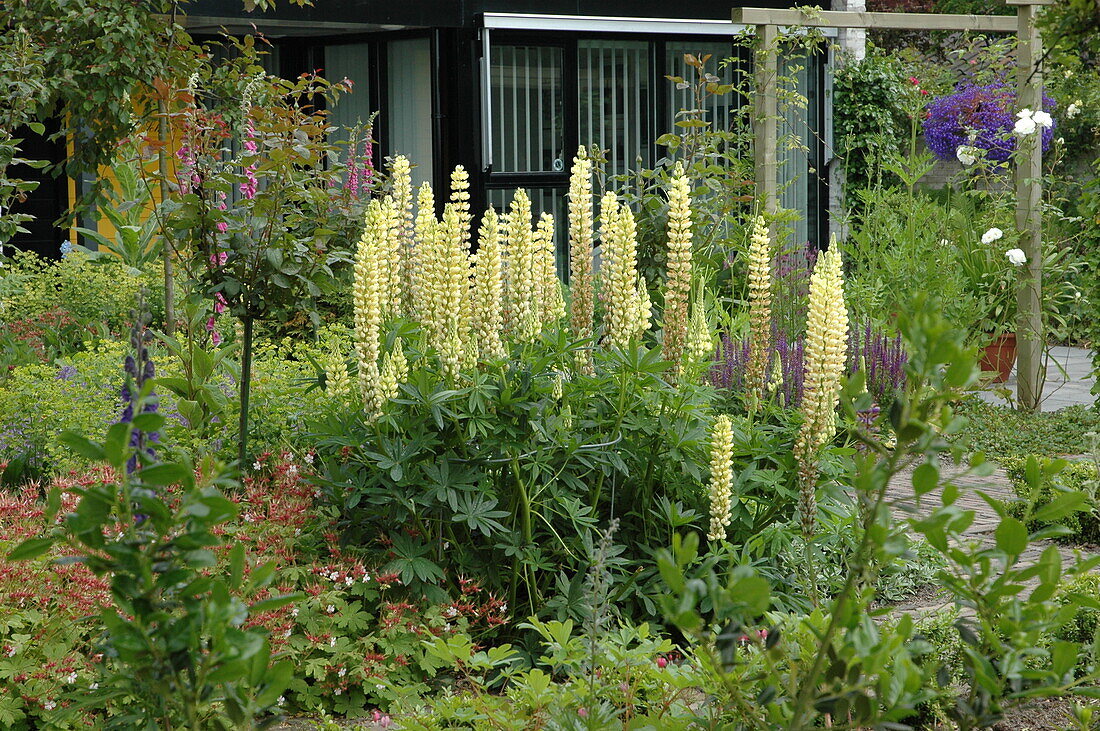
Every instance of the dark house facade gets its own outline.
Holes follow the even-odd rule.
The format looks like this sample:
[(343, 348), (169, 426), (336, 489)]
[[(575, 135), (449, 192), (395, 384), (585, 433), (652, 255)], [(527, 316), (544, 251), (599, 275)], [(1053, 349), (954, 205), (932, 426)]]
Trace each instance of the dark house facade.
[[(682, 54), (712, 54), (709, 70), (732, 81), (734, 68), (718, 69), (717, 60), (734, 57), (739, 68), (751, 71), (751, 59), (732, 42), (740, 28), (729, 20), (733, 4), (788, 7), (794, 3), (777, 0), (676, 0), (349, 0), (317, 0), (305, 9), (280, 0), (275, 11), (245, 13), (240, 0), (194, 0), (184, 6), (186, 27), (197, 38), (261, 32), (272, 42), (269, 70), (289, 78), (318, 69), (329, 79), (351, 78), (355, 93), (344, 96), (332, 111), (335, 124), (351, 126), (379, 111), (374, 131), (382, 155), (405, 154), (414, 164), (414, 184), (429, 180), (436, 190), (445, 190), (452, 167), (461, 164), (470, 172), (472, 205), (478, 211), (491, 203), (501, 210), (518, 187), (529, 189), (536, 211), (549, 211), (562, 223), (570, 163), (579, 144), (598, 144), (606, 153), (608, 175), (650, 165), (663, 154), (653, 141), (674, 128), (677, 111), (695, 106), (688, 90), (678, 90), (665, 75), (691, 76)], [(780, 132), (797, 136), (802, 146), (784, 154), (782, 206), (802, 213), (794, 232), (795, 240), (823, 244), (827, 229), (826, 149), (829, 74), (825, 55), (798, 60), (798, 91), (808, 99), (807, 107), (780, 126)], [(731, 94), (713, 100), (708, 118), (718, 128), (745, 99)], [(41, 231), (34, 247), (54, 253), (62, 231)], [(60, 215), (63, 205), (54, 216), (41, 211), (44, 223)]]
[[(186, 6), (191, 33), (251, 32), (253, 23), (273, 42), (272, 68), (289, 77), (320, 68), (329, 79), (351, 78), (357, 91), (343, 98), (333, 113), (335, 123), (351, 125), (380, 109), (374, 133), (384, 156), (403, 152), (415, 165), (413, 182), (430, 181), (437, 190), (445, 190), (450, 170), (460, 163), (470, 172), (474, 210), (507, 204), (515, 188), (528, 188), (536, 207), (564, 219), (564, 198), (570, 162), (579, 144), (597, 144), (608, 153), (608, 173), (614, 174), (650, 164), (662, 154), (652, 141), (672, 129), (677, 110), (694, 106), (686, 90), (678, 90), (664, 76), (689, 72), (682, 59), (685, 52), (713, 54), (714, 72), (732, 78), (733, 70), (718, 71), (716, 61), (737, 54), (731, 38), (739, 29), (728, 20), (733, 4), (788, 8), (795, 3), (770, 0), (731, 3), (712, 0), (408, 0), (318, 0), (306, 9), (279, 2), (276, 12), (245, 14), (239, 0), (196, 0)], [(805, 149), (788, 152), (782, 176), (786, 185), (782, 205), (803, 213), (794, 238), (821, 244), (827, 232), (826, 141), (828, 134), (828, 59), (819, 56), (797, 60), (799, 89), (809, 104), (780, 130), (799, 137)], [(718, 126), (729, 120), (730, 107), (746, 100), (729, 95), (709, 109), (711, 121)], [(741, 57), (737, 63), (748, 70), (752, 60)]]

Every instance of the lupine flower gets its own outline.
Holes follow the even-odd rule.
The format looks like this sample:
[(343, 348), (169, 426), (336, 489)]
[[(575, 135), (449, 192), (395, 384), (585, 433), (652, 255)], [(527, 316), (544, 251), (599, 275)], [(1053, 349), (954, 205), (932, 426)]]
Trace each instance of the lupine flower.
[(714, 345), (713, 336), (706, 317), (702, 294), (702, 287), (700, 282), (699, 291), (691, 307), (692, 313), (686, 346), (689, 357), (695, 362), (714, 354)]
[(400, 385), (408, 378), (408, 362), (403, 350), (402, 340), (397, 338), (391, 351), (386, 357), (380, 375), (380, 395), (383, 401), (395, 398), (400, 394)]
[(453, 204), (448, 203), (445, 209), (442, 224), (436, 227), (430, 258), (424, 265), (429, 277), (425, 286), (427, 302), (432, 314), (428, 329), (431, 342), (439, 355), (445, 377), (449, 380), (455, 380), (463, 363), (464, 343), (462, 330), (464, 313), (469, 295), (469, 269), (467, 248), (462, 240), (460, 215)]
[(1010, 263), (1016, 266), (1024, 265), (1028, 260), (1024, 251), (1018, 248), (1014, 248), (1005, 252), (1006, 257)]
[(501, 336), (503, 325), (502, 302), (503, 298), (502, 257), (498, 217), (495, 210), (490, 207), (483, 216), (479, 233), (479, 246), (474, 258), (473, 319), (480, 357), (488, 359), (502, 358), (505, 354)]
[(561, 282), (557, 274), (556, 257), (556, 249), (554, 240), (555, 224), (553, 216), (544, 212), (540, 216), (536, 229), (535, 240), (538, 273), (539, 317), (543, 326), (559, 321), (565, 314), (565, 304), (561, 289)]
[(688, 325), (688, 303), (692, 280), (692, 238), (690, 196), (690, 184), (680, 162), (674, 169), (668, 195), (669, 202), (667, 272), (664, 299), (662, 350), (665, 360), (671, 362), (673, 377), (679, 372), (680, 362), (686, 345)]
[(418, 188), (417, 201), (417, 212), (414, 225), (415, 238), (411, 237), (406, 250), (405, 267), (405, 315), (423, 320), (424, 316), (423, 307), (425, 294), (424, 285), (424, 268), (427, 264), (426, 249), (434, 239), (437, 222), (434, 205), (434, 193), (429, 183), (425, 182)]
[[(423, 241), (418, 228), (414, 239), (413, 205), (411, 181), (411, 169), (409, 161), (404, 155), (398, 155), (392, 162), (391, 177), (392, 191), (396, 212), (398, 246), (401, 262), (400, 271), (402, 300), (399, 315), (412, 316), (416, 311), (417, 294), (415, 282), (416, 276), (416, 249), (417, 241)], [(429, 205), (425, 207), (423, 198), (418, 198), (418, 209), (421, 213), (428, 209), (434, 222), (434, 203), (429, 185), (427, 192)], [(419, 195), (424, 196), (425, 192), (422, 186)]]
[(382, 309), (380, 285), (384, 270), (382, 246), (387, 226), (381, 203), (378, 199), (372, 199), (367, 207), (364, 231), (360, 240), (355, 263), (353, 292), (354, 312), (355, 348), (359, 363), (359, 384), (364, 410), (368, 419), (374, 419), (381, 413), (379, 357), (380, 351), (380, 330), (382, 322)]
[(455, 167), (451, 174), (450, 181), (450, 201), (455, 207), (459, 220), (463, 241), (468, 245), (471, 238), (472, 213), (470, 208), (469, 177), (463, 166), (459, 165)]
[[(609, 343), (617, 347), (626, 347), (638, 333), (640, 312), (636, 249), (636, 226), (632, 211), (625, 204), (619, 207), (613, 193), (608, 193), (601, 202), (601, 234), (603, 238), (603, 271), (601, 275), (606, 302), (606, 319), (605, 326)], [(608, 205), (618, 208), (612, 213), (606, 209)]]
[[(573, 161), (568, 194), (569, 206), (570, 288), (570, 324), (574, 337), (579, 340), (590, 338), (593, 333), (595, 290), (593, 270), (593, 249), (592, 166), (585, 147), (581, 145)], [(591, 368), (591, 356), (585, 351), (584, 359), (580, 366), (583, 371)]]
[(538, 291), (536, 277), (536, 254), (530, 200), (526, 191), (519, 189), (514, 196), (506, 220), (507, 252), (507, 325), (519, 342), (533, 342), (541, 327), (538, 318)]
[(835, 434), (835, 411), (847, 355), (848, 331), (848, 315), (844, 300), (842, 268), (840, 251), (835, 242), (818, 261), (811, 278), (809, 306), (804, 362), (805, 383), (801, 408), (803, 420), (795, 446), (794, 453), (799, 466), (800, 499), (799, 503), (803, 535), (809, 540), (815, 531), (816, 511), (817, 453)]
[(763, 216), (757, 216), (754, 222), (749, 251), (748, 292), (750, 319), (749, 337), (750, 347), (747, 377), (747, 402), (751, 414), (762, 398), (771, 350), (772, 318), (771, 242), (768, 227)]
[(652, 317), (652, 304), (645, 278), (638, 276), (635, 302), (634, 325), (634, 334), (636, 338), (641, 339), (649, 328)]
[(398, 204), (391, 194), (382, 198), (382, 238), (379, 242), (381, 249), (382, 278), (380, 282), (380, 301), (384, 317), (389, 316), (399, 316), (402, 311), (402, 296), (403, 244), (401, 238), (402, 224)]
[(329, 398), (341, 403), (346, 402), (351, 393), (350, 376), (344, 354), (338, 349), (334, 348), (327, 359), (325, 369), (326, 378), (325, 383), (325, 393)]
[(711, 434), (710, 445), (710, 470), (711, 474), (709, 486), (710, 520), (708, 539), (712, 541), (725, 540), (728, 527), (731, 521), (732, 471), (733, 445), (732, 423), (728, 415), (723, 414), (716, 418)]
[[(146, 329), (151, 316), (144, 309), (144, 303), (141, 299), (131, 330), (130, 343), (133, 354), (126, 357), (124, 369), (127, 377), (121, 391), (122, 400), (124, 405), (119, 423), (131, 423), (135, 415), (135, 407), (146, 382), (155, 378), (155, 366), (149, 355), (147, 343), (152, 339), (152, 334)], [(155, 455), (154, 444), (159, 441), (159, 434), (155, 432), (145, 433), (136, 428), (131, 431), (130, 447), (136, 450), (127, 462), (126, 468), (127, 474), (134, 472), (138, 465), (138, 453), (143, 452), (151, 458)], [(158, 399), (153, 391), (142, 402), (142, 413), (155, 413), (158, 408)]]

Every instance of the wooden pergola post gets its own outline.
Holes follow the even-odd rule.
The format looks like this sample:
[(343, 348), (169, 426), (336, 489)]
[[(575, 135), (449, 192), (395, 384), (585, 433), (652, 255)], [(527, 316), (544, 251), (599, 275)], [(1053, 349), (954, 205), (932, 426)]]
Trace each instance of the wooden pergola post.
[[(1019, 82), (1017, 100), (1019, 108), (1042, 110), (1041, 40), (1036, 23), (1039, 6), (1052, 4), (1055, 0), (1006, 0), (1007, 4), (1017, 6), (1017, 17), (955, 14), (839, 11), (815, 11), (811, 14), (795, 9), (734, 8), (731, 17), (735, 24), (755, 26), (757, 35), (754, 112), (755, 177), (757, 196), (763, 199), (763, 210), (772, 214), (777, 208), (777, 40), (779, 27), (818, 27), (909, 30), (967, 30), (995, 33), (1017, 33)], [(1039, 405), (1042, 388), (1042, 353), (1044, 337), (1041, 312), (1042, 298), (1041, 129), (1033, 135), (1021, 137), (1019, 143), (1028, 153), (1016, 168), (1016, 222), (1020, 238), (1020, 247), (1027, 256), (1026, 269), (1022, 272), (1017, 293), (1018, 328), (1017, 399), (1020, 407), (1033, 410)]]
[(771, 24), (756, 25), (756, 46), (754, 56), (754, 135), (755, 193), (757, 200), (762, 202), (761, 213), (774, 214), (778, 209), (778, 176), (777, 153), (778, 123), (777, 87), (778, 79), (778, 26)]
[[(1045, 340), (1042, 319), (1042, 213), (1041, 204), (1042, 148), (1042, 128), (1031, 135), (1016, 135), (1021, 155), (1015, 170), (1016, 204), (1015, 216), (1020, 245), (1026, 256), (1017, 291), (1017, 402), (1022, 409), (1035, 410), (1040, 404), (1044, 379), (1042, 355)], [(1017, 6), (1017, 57), (1018, 77), (1017, 106), (1022, 109), (1041, 110), (1043, 91), (1041, 68), (1042, 50), (1041, 36), (1036, 22), (1040, 5), (1049, 4), (1053, 0), (1007, 0), (1008, 4)]]

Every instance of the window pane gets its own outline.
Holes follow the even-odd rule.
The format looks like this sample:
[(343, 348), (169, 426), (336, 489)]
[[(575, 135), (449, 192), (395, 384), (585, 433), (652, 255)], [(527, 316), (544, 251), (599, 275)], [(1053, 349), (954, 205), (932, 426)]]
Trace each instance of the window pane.
[[(333, 126), (351, 128), (367, 122), (372, 112), (369, 101), (368, 44), (349, 44), (347, 45), (334, 45), (325, 47), (325, 78), (336, 83), (346, 78), (352, 82), (352, 93), (342, 95), (331, 111), (329, 120)], [(337, 134), (336, 139), (346, 139), (346, 134)]]
[(494, 45), (491, 50), (491, 67), (490, 71), (493, 117), (493, 171), (506, 173), (525, 172), (564, 171), (562, 49), (554, 47)]
[(413, 165), (412, 178), (414, 188), (432, 180), (432, 129), (430, 49), (429, 39), (392, 40), (388, 45), (388, 96), (389, 104), (386, 137), (391, 155), (404, 154)]
[[(807, 219), (808, 214), (809, 166), (807, 150), (814, 145), (814, 132), (809, 125), (809, 116), (805, 101), (808, 94), (808, 67), (811, 62), (802, 51), (795, 51), (796, 58), (781, 57), (779, 73), (783, 87), (779, 93), (787, 97), (785, 103), (781, 96), (780, 105), (778, 164), (779, 206), (799, 212), (800, 217), (792, 226), (793, 241), (800, 244), (808, 241), (809, 229)], [(791, 94), (796, 94), (800, 99), (796, 102)]]
[(595, 144), (605, 151), (608, 161), (607, 170), (608, 174), (619, 174), (651, 163), (650, 124), (651, 104), (649, 42), (598, 40), (583, 40), (578, 43), (578, 81), (579, 137), (581, 144)]

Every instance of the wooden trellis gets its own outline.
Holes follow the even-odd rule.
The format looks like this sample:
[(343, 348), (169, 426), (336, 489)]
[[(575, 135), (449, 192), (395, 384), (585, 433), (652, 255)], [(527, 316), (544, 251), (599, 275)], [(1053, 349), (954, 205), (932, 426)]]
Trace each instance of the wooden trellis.
[[(1040, 6), (1052, 4), (1055, 0), (1006, 0), (1007, 4), (1017, 7), (1017, 17), (1007, 16), (839, 11), (805, 11), (793, 9), (735, 8), (732, 12), (733, 23), (754, 26), (757, 37), (754, 78), (755, 90), (753, 124), (755, 143), (755, 173), (757, 193), (767, 212), (776, 212), (778, 199), (777, 156), (777, 100), (778, 58), (777, 41), (780, 27), (814, 27), (940, 31), (966, 30), (995, 33), (1016, 33), (1018, 74), (1017, 104), (1022, 108), (1042, 110), (1041, 39), (1036, 22)], [(1042, 230), (1041, 197), (1042, 145), (1037, 134), (1019, 137), (1022, 150), (1026, 153), (1016, 167), (1016, 221), (1021, 247), (1027, 257), (1017, 290), (1018, 320), (1017, 400), (1021, 407), (1033, 410), (1040, 404), (1042, 385), (1042, 320), (1041, 316), (1042, 266), (1041, 236)]]

